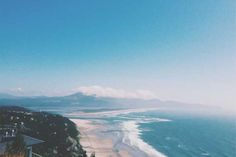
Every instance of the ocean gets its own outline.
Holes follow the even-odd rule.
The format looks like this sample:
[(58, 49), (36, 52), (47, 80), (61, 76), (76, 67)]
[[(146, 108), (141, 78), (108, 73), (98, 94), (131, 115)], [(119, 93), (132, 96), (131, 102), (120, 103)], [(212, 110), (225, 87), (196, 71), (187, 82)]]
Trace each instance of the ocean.
[[(130, 135), (131, 143), (136, 145), (148, 153), (152, 152), (153, 156), (184, 157), (236, 157), (236, 119), (231, 117), (213, 115), (209, 116), (196, 114), (181, 114), (181, 112), (157, 111), (148, 111), (150, 112), (136, 113), (132, 113), (126, 116), (126, 118), (130, 118), (130, 121), (125, 120), (125, 127), (130, 128)], [(137, 142), (137, 137), (134, 136), (139, 136), (141, 141)]]

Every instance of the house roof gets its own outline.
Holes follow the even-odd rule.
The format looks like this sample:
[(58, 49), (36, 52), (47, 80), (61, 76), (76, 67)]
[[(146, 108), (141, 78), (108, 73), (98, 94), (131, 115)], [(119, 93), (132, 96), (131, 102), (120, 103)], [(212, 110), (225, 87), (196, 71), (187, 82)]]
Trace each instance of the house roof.
[(27, 146), (30, 146), (38, 144), (45, 142), (43, 141), (38, 139), (25, 135), (23, 135), (24, 139), (25, 142)]
[[(42, 143), (44, 142), (44, 141), (31, 137), (26, 135), (22, 135), (24, 139), (24, 141), (27, 147)], [(0, 155), (4, 153), (8, 142), (0, 142)]]

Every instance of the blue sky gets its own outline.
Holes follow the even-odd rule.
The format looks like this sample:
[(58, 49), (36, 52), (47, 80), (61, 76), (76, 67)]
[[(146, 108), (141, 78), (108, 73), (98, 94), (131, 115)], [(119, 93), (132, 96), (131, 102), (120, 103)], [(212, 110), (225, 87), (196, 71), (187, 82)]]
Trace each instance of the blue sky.
[(93, 86), (108, 87), (130, 91), (135, 91), (140, 89), (150, 91), (163, 100), (175, 100), (189, 102), (233, 106), (236, 102), (234, 95), (236, 91), (236, 49), (235, 45), (236, 39), (235, 29), (236, 25), (236, 4), (234, 0), (180, 0), (176, 1), (164, 0), (99, 0), (95, 1), (89, 0), (74, 0), (68, 1), (58, 0), (22, 1), (0, 1), (0, 92), (7, 92), (20, 91), (26, 94), (39, 93), (50, 94), (68, 91), (84, 86)]

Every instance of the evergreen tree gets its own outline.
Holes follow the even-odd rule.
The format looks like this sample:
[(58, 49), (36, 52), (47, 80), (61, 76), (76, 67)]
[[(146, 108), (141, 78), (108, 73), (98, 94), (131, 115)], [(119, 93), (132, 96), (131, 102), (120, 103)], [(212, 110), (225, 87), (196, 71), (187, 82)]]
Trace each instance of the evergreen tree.
[(26, 146), (26, 144), (25, 144), (23, 136), (19, 133), (18, 134), (17, 132), (16, 137), (12, 143), (11, 144), (9, 143), (7, 144), (6, 151), (5, 153), (9, 155), (17, 155), (21, 156), (25, 154)]
[(95, 153), (94, 152), (89, 156), (91, 157), (95, 157)]

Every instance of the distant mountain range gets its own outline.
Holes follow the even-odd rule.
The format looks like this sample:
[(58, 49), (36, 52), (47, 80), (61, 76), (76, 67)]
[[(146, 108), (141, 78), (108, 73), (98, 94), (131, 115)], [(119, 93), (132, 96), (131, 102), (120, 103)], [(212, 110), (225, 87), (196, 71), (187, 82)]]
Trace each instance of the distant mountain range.
[(9, 94), (4, 93), (0, 93), (0, 99), (6, 99), (10, 98), (14, 98), (17, 97)]
[(47, 107), (56, 107), (61, 108), (59, 107), (76, 108), (97, 108), (112, 109), (131, 108), (145, 108), (149, 107), (172, 108), (196, 108), (207, 107), (202, 105), (190, 104), (172, 101), (163, 101), (156, 99), (147, 100), (139, 99), (116, 98), (98, 97), (93, 95), (91, 96), (85, 95), (81, 93), (76, 93), (71, 95), (50, 97), (46, 96), (23, 97), (22, 97), (5, 94), (1, 93), (3, 94), (0, 94), (0, 106), (19, 106), (31, 108), (35, 108), (35, 106), (42, 110)]

